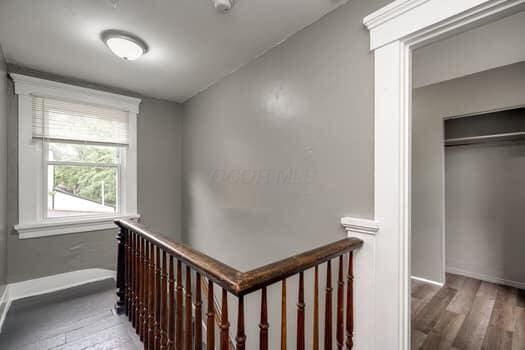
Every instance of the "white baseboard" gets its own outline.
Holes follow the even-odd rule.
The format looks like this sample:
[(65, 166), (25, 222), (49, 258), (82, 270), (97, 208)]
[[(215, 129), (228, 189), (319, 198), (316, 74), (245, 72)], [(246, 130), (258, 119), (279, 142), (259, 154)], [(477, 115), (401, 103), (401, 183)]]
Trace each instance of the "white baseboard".
[(65, 273), (29, 280), (13, 283), (8, 285), (9, 291), (9, 299), (12, 301), (25, 298), (49, 293), (103, 280), (115, 278), (115, 271), (102, 269), (86, 269)]
[(520, 282), (501, 278), (473, 272), (468, 271), (461, 269), (450, 267), (446, 267), (446, 272), (476, 279), (496, 284), (504, 285), (520, 289), (525, 289), (525, 282)]
[(115, 279), (116, 275), (115, 271), (103, 269), (86, 269), (29, 280), (8, 284), (2, 297), (2, 301), (7, 303), (0, 318), (0, 333), (8, 311), (13, 301), (35, 296), (51, 293), (76, 287), (87, 284), (110, 279)]
[(8, 294), (8, 285), (6, 285), (4, 290), (1, 296), (0, 297), (0, 307), (3, 304), (7, 302)]
[(5, 288), (0, 300), (0, 308), (3, 304), (5, 306), (4, 307), (1, 314), (0, 315), (0, 332), (1, 334), (3, 324), (5, 319), (10, 305), (9, 298), (9, 288), (8, 284)]
[(435, 281), (422, 278), (414, 276), (411, 276), (411, 279), (426, 283), (432, 284), (437, 286), (442, 287), (444, 286), (444, 283), (437, 282)]

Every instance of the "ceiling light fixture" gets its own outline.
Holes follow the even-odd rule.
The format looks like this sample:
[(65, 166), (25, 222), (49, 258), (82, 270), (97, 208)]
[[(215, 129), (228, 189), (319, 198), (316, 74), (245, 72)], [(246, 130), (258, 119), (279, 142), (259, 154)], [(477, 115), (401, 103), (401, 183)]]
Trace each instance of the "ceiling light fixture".
[(139, 58), (143, 55), (148, 51), (148, 46), (144, 41), (137, 37), (129, 33), (121, 31), (113, 30), (109, 30), (103, 32), (101, 36), (102, 40), (115, 55), (125, 60), (135, 60)]
[(221, 12), (228, 12), (234, 5), (234, 0), (212, 0), (216, 9)]

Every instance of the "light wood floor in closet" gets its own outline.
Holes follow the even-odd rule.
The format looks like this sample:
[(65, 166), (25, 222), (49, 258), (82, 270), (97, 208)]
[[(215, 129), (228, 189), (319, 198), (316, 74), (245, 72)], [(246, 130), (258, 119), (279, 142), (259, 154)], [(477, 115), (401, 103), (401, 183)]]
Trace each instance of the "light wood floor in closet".
[(412, 349), (485, 349), (496, 350), (500, 349), (525, 350), (525, 291), (452, 274), (447, 274), (447, 282), (443, 287), (412, 280)]

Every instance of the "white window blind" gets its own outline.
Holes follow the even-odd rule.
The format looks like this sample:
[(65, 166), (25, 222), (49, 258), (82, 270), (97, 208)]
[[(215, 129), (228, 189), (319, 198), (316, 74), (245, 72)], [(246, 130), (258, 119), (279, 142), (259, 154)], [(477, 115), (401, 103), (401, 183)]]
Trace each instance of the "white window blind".
[(33, 97), (32, 106), (32, 126), (34, 138), (45, 139), (54, 142), (65, 142), (106, 145), (128, 145), (128, 112), (102, 107), (48, 98), (38, 97)]

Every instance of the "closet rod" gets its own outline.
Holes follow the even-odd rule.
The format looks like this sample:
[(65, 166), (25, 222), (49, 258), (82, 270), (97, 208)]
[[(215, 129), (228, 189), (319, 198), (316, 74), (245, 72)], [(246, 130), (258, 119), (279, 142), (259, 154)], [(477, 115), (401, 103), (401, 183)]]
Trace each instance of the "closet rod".
[(509, 141), (525, 139), (525, 132), (514, 132), (512, 133), (505, 133), (489, 135), (478, 136), (458, 138), (445, 139), (445, 147), (456, 146), (484, 143), (490, 142), (505, 141)]

